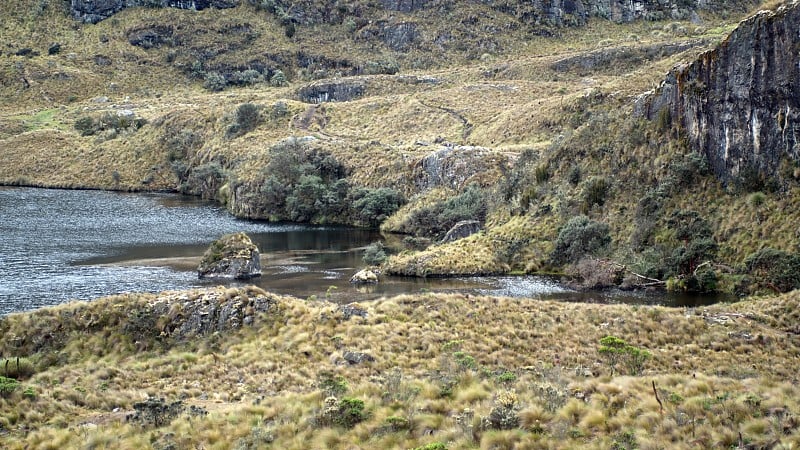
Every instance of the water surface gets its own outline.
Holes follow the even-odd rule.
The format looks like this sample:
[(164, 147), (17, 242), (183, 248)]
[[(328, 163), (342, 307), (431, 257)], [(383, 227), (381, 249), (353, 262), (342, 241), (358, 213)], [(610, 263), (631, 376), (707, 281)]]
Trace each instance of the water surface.
[(52, 190), (30, 188), (0, 187), (0, 314), (54, 305), (74, 299), (85, 300), (123, 292), (154, 292), (220, 284), (220, 281), (198, 280), (195, 270), (200, 257), (211, 241), (225, 233), (244, 231), (251, 236), (261, 250), (263, 277), (249, 281), (270, 291), (302, 297), (326, 298), (338, 302), (358, 301), (405, 293), (434, 292), (457, 292), (607, 303), (652, 303), (676, 305), (714, 302), (708, 298), (687, 298), (639, 293), (608, 292), (604, 293), (577, 293), (565, 288), (552, 279), (541, 277), (469, 277), (449, 279), (429, 279), (386, 277), (376, 286), (350, 286), (349, 277), (363, 265), (361, 258), (365, 246), (382, 238), (376, 231), (335, 227), (315, 227), (234, 219), (220, 206), (190, 197), (167, 194), (134, 194), (98, 191)]

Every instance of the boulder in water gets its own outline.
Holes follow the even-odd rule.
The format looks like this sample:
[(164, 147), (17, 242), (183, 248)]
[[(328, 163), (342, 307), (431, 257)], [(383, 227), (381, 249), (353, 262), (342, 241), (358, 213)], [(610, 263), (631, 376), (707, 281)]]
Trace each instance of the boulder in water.
[(261, 275), (260, 254), (257, 247), (244, 232), (225, 235), (213, 242), (203, 255), (203, 259), (198, 267), (198, 278), (207, 278), (250, 279)]
[(378, 284), (378, 278), (377, 274), (373, 271), (368, 269), (363, 269), (352, 276), (349, 283), (358, 284)]

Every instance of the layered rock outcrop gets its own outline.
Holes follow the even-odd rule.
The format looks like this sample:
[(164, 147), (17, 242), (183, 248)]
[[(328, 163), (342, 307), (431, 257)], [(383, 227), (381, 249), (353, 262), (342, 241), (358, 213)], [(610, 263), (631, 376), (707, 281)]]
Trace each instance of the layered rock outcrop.
[(726, 184), (744, 182), (746, 178), (779, 179), (792, 174), (780, 172), (782, 168), (790, 168), (800, 161), (800, 31), (800, 4), (794, 2), (775, 11), (763, 11), (742, 22), (719, 46), (703, 54), (694, 62), (674, 68), (658, 89), (641, 97), (636, 106), (637, 113), (665, 124), (673, 123), (684, 129), (693, 149), (705, 154), (715, 175)]
[(172, 7), (181, 9), (200, 10), (212, 7), (220, 9), (236, 7), (241, 0), (71, 0), (70, 11), (73, 18), (80, 20), (86, 23), (97, 23), (109, 17), (126, 8), (139, 6), (152, 7)]
[(206, 278), (250, 279), (261, 275), (260, 256), (258, 248), (244, 232), (225, 235), (213, 242), (204, 255), (198, 269), (198, 278)]

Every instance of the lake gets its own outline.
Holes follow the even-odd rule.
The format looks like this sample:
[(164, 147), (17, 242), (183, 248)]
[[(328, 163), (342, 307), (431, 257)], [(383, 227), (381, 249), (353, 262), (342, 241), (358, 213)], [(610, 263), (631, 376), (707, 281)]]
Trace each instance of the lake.
[(404, 293), (437, 292), (458, 292), (608, 303), (691, 305), (714, 302), (714, 298), (675, 296), (637, 292), (572, 292), (548, 277), (469, 277), (446, 279), (387, 277), (377, 286), (356, 287), (349, 283), (350, 276), (363, 266), (361, 259), (364, 247), (383, 238), (377, 231), (337, 227), (317, 227), (235, 219), (218, 205), (191, 197), (168, 194), (141, 194), (80, 190), (56, 190), (10, 187), (0, 187), (0, 315), (59, 304), (74, 299), (85, 300), (123, 292), (148, 292), (216, 285), (221, 281), (198, 280), (195, 270), (201, 255), (213, 240), (225, 233), (240, 231), (248, 233), (261, 250), (263, 276), (247, 282), (273, 292), (306, 298), (313, 296), (338, 302), (362, 301)]

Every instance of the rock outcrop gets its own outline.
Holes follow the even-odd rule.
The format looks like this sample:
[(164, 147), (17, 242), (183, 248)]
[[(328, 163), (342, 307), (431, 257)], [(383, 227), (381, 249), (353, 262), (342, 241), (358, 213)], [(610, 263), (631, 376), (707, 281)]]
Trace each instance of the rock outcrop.
[(366, 81), (359, 79), (351, 79), (347, 80), (321, 81), (310, 84), (299, 89), (297, 94), (299, 99), (304, 102), (317, 104), (327, 102), (337, 102), (350, 101), (358, 98), (365, 94), (366, 86)]
[(775, 11), (763, 11), (744, 21), (716, 48), (703, 54), (693, 62), (673, 69), (658, 89), (641, 97), (636, 103), (636, 112), (664, 125), (677, 125), (685, 131), (692, 148), (706, 155), (713, 173), (725, 184), (747, 182), (747, 178), (759, 180), (773, 177), (794, 176), (790, 173), (780, 174), (783, 162), (787, 168), (800, 161), (800, 66), (798, 52), (800, 45), (800, 4), (794, 2)]
[(245, 325), (252, 325), (260, 313), (265, 313), (274, 309), (278, 303), (277, 297), (265, 293), (258, 288), (232, 289), (213, 289), (175, 293), (164, 293), (146, 307), (140, 310), (136, 320), (131, 319), (127, 325), (128, 327), (147, 326), (152, 322), (153, 331), (163, 336), (178, 340), (229, 330), (237, 329)]
[(467, 237), (481, 230), (481, 223), (476, 220), (464, 220), (456, 223), (446, 234), (442, 241), (443, 242), (450, 242)]
[(415, 186), (420, 190), (426, 190), (441, 186), (460, 190), (474, 182), (481, 184), (488, 180), (487, 175), (501, 172), (507, 168), (508, 161), (506, 156), (483, 147), (469, 146), (445, 146), (436, 151), (432, 152), (417, 162), (413, 168), (413, 175)]
[(181, 9), (200, 10), (212, 7), (220, 9), (236, 7), (240, 2), (240, 0), (71, 0), (70, 11), (73, 18), (80, 20), (86, 23), (97, 23), (109, 17), (126, 8), (139, 6), (154, 7), (172, 7)]
[(261, 276), (260, 256), (258, 248), (244, 232), (225, 235), (213, 242), (204, 255), (198, 269), (198, 278), (206, 278), (248, 279)]

